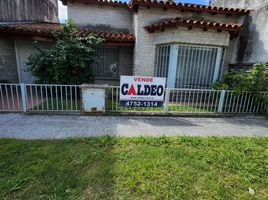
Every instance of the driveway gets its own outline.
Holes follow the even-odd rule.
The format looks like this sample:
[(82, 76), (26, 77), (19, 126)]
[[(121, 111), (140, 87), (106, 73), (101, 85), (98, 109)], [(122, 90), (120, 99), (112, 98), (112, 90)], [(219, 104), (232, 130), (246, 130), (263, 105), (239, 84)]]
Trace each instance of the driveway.
[(252, 136), (268, 136), (268, 120), (260, 117), (248, 117), (216, 118), (200, 118), (178, 117), (145, 117), (123, 116), (101, 116), (57, 115), (34, 115), (12, 114), (0, 114), (0, 137), (5, 138), (32, 139), (59, 139), (73, 137), (87, 137), (108, 135), (115, 136), (125, 136), (129, 137), (136, 136), (160, 136), (164, 135), (169, 136)]

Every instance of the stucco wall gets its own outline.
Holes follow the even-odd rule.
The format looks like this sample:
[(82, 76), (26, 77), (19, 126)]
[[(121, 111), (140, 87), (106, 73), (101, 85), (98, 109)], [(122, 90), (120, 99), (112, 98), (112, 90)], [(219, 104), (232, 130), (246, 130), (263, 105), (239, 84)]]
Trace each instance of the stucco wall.
[(120, 7), (104, 6), (94, 5), (88, 4), (90, 5), (78, 3), (69, 3), (68, 1), (68, 17), (70, 18), (76, 23), (80, 26), (91, 28), (98, 30), (116, 30), (127, 31), (132, 32), (133, 28), (132, 27), (132, 12), (127, 8)]
[(250, 8), (254, 9), (260, 7), (262, 7), (266, 2), (267, 4), (267, 0), (214, 0), (213, 2), (212, 0), (212, 5), (223, 7), (227, 7), (242, 8)]
[(16, 58), (14, 45), (14, 41), (10, 38), (2, 36), (0, 38), (0, 82), (6, 81), (14, 83), (17, 83), (18, 81), (18, 75), (17, 71)]
[(1, 0), (0, 3), (0, 22), (5, 22), (24, 21), (22, 22), (29, 21), (40, 21), (53, 22), (57, 22), (59, 21), (58, 16), (58, 1), (56, 0)]
[[(200, 14), (189, 12), (183, 12), (176, 10), (170, 10), (166, 11), (162, 9), (155, 9), (139, 8), (139, 10), (136, 17), (134, 17), (135, 21), (136, 44), (135, 49), (134, 70), (134, 74), (141, 75), (145, 75), (152, 76), (154, 71), (155, 49), (155, 44), (177, 42), (192, 44), (214, 45), (217, 46), (229, 46), (229, 33), (225, 32), (220, 33), (216, 31), (204, 31), (200, 29), (193, 28), (191, 31), (186, 28), (180, 27), (176, 29), (168, 29), (163, 32), (149, 33), (144, 29), (144, 27), (160, 20), (173, 18), (177, 17), (186, 18), (195, 18), (199, 19), (210, 20), (220, 22), (237, 23), (240, 19), (239, 17), (235, 16), (229, 18), (224, 15), (211, 15), (206, 13)], [(225, 61), (230, 62), (229, 59)]]
[(250, 15), (245, 18), (244, 23), (244, 27), (242, 32), (239, 38), (238, 44), (237, 44), (233, 53), (233, 58), (234, 56), (233, 62), (245, 63), (264, 62), (268, 62), (268, 21), (267, 23), (268, 15), (268, 0), (241, 0), (243, 1), (235, 0), (217, 0), (213, 5), (232, 7), (232, 6), (245, 8), (250, 9), (255, 9), (255, 11), (252, 11)]

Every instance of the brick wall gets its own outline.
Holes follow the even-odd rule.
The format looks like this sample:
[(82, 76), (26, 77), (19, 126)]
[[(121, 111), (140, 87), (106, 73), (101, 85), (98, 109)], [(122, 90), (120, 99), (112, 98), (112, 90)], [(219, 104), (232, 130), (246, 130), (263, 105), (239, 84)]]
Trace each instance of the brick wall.
[(70, 18), (76, 23), (80, 26), (91, 28), (98, 30), (116, 30), (127, 31), (132, 32), (133, 28), (132, 27), (132, 12), (127, 8), (119, 7), (105, 6), (91, 5), (76, 3), (69, 3), (68, 1), (68, 17)]
[(18, 76), (15, 51), (14, 45), (14, 41), (11, 39), (10, 38), (1, 36), (0, 39), (0, 82), (6, 81), (14, 83), (18, 83)]
[[(158, 44), (162, 44), (176, 42), (192, 44), (213, 45), (218, 46), (222, 46), (226, 47), (229, 46), (229, 33), (225, 32), (219, 33), (216, 31), (208, 31), (204, 32), (202, 29), (198, 29), (194, 28), (191, 31), (186, 28), (180, 27), (176, 29), (168, 29), (163, 32), (149, 33), (144, 29), (144, 27), (153, 23), (164, 19), (168, 19), (177, 17), (186, 18), (193, 18), (216, 21), (219, 22), (237, 23), (240, 19), (236, 17), (227, 17), (224, 15), (216, 15), (216, 16), (205, 13), (201, 14), (197, 14), (192, 12), (183, 12), (176, 10), (151, 9), (143, 8), (139, 8), (139, 10), (134, 17), (134, 25), (136, 36), (136, 40), (134, 66), (134, 74), (139, 75), (143, 75), (150, 76), (154, 75), (155, 45)], [(225, 61), (229, 62), (228, 60)]]
[(75, 3), (68, 3), (68, 15), (77, 23), (81, 26), (86, 26), (101, 30), (126, 30), (134, 33), (136, 37), (136, 43), (134, 51), (134, 65), (133, 74), (140, 75), (145, 75), (152, 76), (154, 71), (155, 44), (178, 42), (193, 44), (210, 45), (228, 47), (226, 50), (225, 65), (226, 67), (231, 62), (233, 49), (236, 40), (232, 41), (233, 43), (229, 48), (229, 33), (225, 32), (220, 33), (211, 30), (205, 32), (201, 29), (193, 28), (191, 31), (186, 28), (180, 27), (176, 29), (168, 29), (163, 32), (149, 34), (144, 28), (146, 26), (156, 22), (177, 17), (212, 21), (224, 23), (237, 23), (242, 21), (243, 17), (236, 16), (216, 15), (212, 15), (208, 13), (183, 12), (179, 10), (173, 9), (165, 10), (161, 8), (151, 8), (139, 7), (138, 12), (133, 12), (126, 8), (106, 6), (90, 5)]

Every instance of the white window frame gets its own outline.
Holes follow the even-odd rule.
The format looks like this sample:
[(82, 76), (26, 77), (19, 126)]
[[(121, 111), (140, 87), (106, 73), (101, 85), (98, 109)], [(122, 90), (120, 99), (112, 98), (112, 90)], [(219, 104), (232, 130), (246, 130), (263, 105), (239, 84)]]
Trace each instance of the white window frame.
[(177, 43), (175, 44), (169, 44), (170, 46), (170, 57), (168, 67), (167, 88), (175, 88), (175, 85), (177, 73), (178, 52), (179, 45), (180, 46), (190, 46), (195, 47), (212, 48), (216, 48), (217, 50), (216, 61), (214, 70), (213, 75), (213, 82), (219, 79), (222, 70), (223, 64), (222, 60), (223, 56), (223, 52), (224, 48), (223, 47), (213, 46), (202, 45), (186, 44)]

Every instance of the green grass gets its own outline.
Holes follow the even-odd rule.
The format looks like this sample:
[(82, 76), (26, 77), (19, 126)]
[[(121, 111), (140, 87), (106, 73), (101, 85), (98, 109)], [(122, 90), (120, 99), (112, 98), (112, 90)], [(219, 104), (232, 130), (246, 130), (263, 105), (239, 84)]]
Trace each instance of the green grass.
[[(49, 111), (62, 110), (66, 111), (67, 110), (80, 110), (80, 99), (74, 100), (76, 99), (72, 99), (72, 102), (70, 98), (67, 99), (67, 102), (65, 98), (64, 97), (62, 101), (61, 98), (55, 99), (57, 98), (51, 98), (47, 100), (49, 101), (44, 101), (43, 104), (41, 103), (38, 105), (30, 109), (33, 110), (45, 110)], [(77, 104), (76, 106), (76, 102), (77, 100)]]
[[(187, 113), (188, 112), (190, 113), (195, 112), (199, 113), (202, 112), (204, 113), (215, 112), (215, 107), (210, 107), (210, 108), (199, 106), (201, 105), (195, 106), (179, 104), (171, 104), (170, 102), (169, 107), (169, 111), (178, 112), (183, 112)], [(126, 111), (138, 111), (157, 112), (163, 112), (164, 110), (164, 106), (160, 107), (128, 107), (120, 106), (120, 104), (115, 102), (110, 101), (109, 104), (109, 110)]]
[[(0, 139), (0, 199), (128, 199), (250, 199), (268, 199), (268, 138), (221, 138), (217, 137), (203, 138), (196, 137), (124, 138), (102, 137), (100, 138), (77, 139), (50, 141), (28, 141), (4, 139)], [(249, 187), (255, 191), (255, 196), (248, 192)]]
[[(72, 100), (72, 104), (70, 98), (67, 99), (63, 98), (63, 100), (54, 98), (47, 100), (47, 102), (45, 101), (36, 106), (35, 106), (30, 110), (45, 110), (49, 111), (64, 110), (64, 111), (69, 110), (80, 110), (80, 99), (77, 99), (77, 106), (75, 103), (75, 99)], [(215, 112), (215, 107), (211, 107), (211, 105), (208, 109), (206, 106), (203, 107), (199, 105), (194, 106), (189, 104), (190, 105), (184, 104), (186, 105), (180, 104), (174, 104), (170, 103), (169, 106), (169, 111), (190, 113), (194, 112), (198, 113), (202, 112), (203, 113)], [(164, 110), (164, 106), (160, 107), (128, 107), (120, 106), (120, 104), (115, 102), (109, 101), (108, 105), (108, 109), (110, 110), (123, 111), (137, 111), (158, 112), (163, 112)]]

